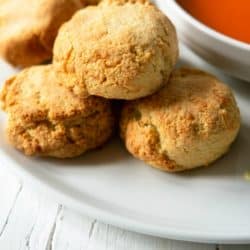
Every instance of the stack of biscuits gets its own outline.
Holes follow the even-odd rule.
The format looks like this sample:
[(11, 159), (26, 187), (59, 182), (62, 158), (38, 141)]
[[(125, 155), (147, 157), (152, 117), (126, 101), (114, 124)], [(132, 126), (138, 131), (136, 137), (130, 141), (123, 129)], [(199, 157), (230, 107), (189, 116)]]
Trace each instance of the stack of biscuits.
[[(102, 145), (110, 138), (119, 119), (121, 137), (128, 151), (135, 157), (161, 170), (175, 172), (207, 165), (213, 162), (226, 153), (238, 133), (240, 126), (240, 114), (233, 94), (229, 87), (221, 82), (215, 77), (198, 69), (186, 68), (174, 69), (178, 59), (178, 41), (174, 26), (166, 16), (152, 4), (143, 0), (104, 0), (97, 5), (89, 6), (82, 0), (0, 0), (0, 55), (14, 65), (26, 68), (5, 82), (0, 98), (3, 110), (9, 114), (7, 132), (10, 143), (16, 148), (30, 156), (48, 156), (62, 158), (75, 157)], [(118, 116), (113, 110), (116, 100), (123, 100), (121, 109)], [(51, 59), (53, 63), (39, 66), (31, 66)], [(17, 6), (24, 2), (18, 13), (12, 9)]]

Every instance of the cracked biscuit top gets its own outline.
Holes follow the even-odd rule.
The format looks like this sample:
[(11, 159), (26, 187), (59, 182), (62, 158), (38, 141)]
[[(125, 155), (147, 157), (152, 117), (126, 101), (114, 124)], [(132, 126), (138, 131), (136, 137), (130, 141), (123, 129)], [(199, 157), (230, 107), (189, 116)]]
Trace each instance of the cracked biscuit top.
[(183, 68), (172, 72), (168, 84), (159, 92), (149, 97), (126, 103), (123, 109), (120, 124), (121, 132), (121, 136), (124, 140), (127, 148), (134, 156), (148, 163), (153, 166), (166, 171), (180, 171), (210, 164), (221, 156), (226, 153), (230, 145), (234, 140), (239, 130), (240, 124), (240, 113), (230, 88), (211, 75), (202, 71), (194, 69)]
[(12, 64), (16, 66), (25, 67), (41, 63), (52, 58), (52, 49), (55, 37), (60, 26), (66, 21), (79, 9), (83, 7), (83, 0), (4, 0), (0, 0), (0, 55)]
[(82, 86), (86, 86), (89, 94), (100, 96), (107, 98), (122, 99), (134, 99), (152, 94), (161, 87), (168, 78), (177, 60), (178, 54), (178, 46), (175, 28), (166, 16), (162, 13), (154, 6), (146, 2), (140, 1), (119, 3), (105, 1), (97, 6), (91, 6), (77, 12), (70, 21), (64, 24), (61, 28), (55, 42), (53, 63), (58, 70), (69, 73), (75, 72), (78, 82)]
[(7, 132), (11, 144), (28, 155), (52, 156), (61, 158), (77, 156), (90, 149), (98, 147), (106, 141), (110, 136), (113, 130), (114, 120), (109, 101), (99, 97), (84, 95), (82, 90), (80, 94), (75, 86), (75, 77), (56, 72), (51, 65), (48, 66), (35, 66), (25, 70), (8, 80), (6, 82), (0, 96), (3, 109), (8, 113), (9, 117)]

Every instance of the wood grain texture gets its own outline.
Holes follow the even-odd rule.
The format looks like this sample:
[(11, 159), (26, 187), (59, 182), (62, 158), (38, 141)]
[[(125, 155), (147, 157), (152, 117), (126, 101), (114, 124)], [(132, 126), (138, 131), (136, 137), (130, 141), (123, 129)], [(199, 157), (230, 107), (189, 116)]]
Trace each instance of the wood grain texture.
[(80, 216), (79, 214), (75, 213), (68, 209), (61, 207), (61, 208), (56, 220), (54, 234), (52, 239), (51, 250), (58, 250), (56, 249), (65, 250), (78, 250), (87, 249), (91, 232), (92, 224), (94, 220), (84, 217)]
[(131, 232), (125, 230), (119, 229), (115, 227), (97, 222), (94, 227), (93, 230), (88, 247), (88, 250), (128, 250), (126, 249), (133, 250), (193, 250), (214, 250), (216, 249), (215, 245), (200, 244), (176, 241), (149, 236)]
[(34, 194), (27, 189), (28, 188), (23, 187), (17, 197), (14, 203), (9, 216), (8, 221), (0, 238), (0, 250), (2, 245), (4, 248), (2, 249), (12, 249), (25, 250), (30, 249), (35, 250), (46, 249), (49, 239), (50, 233), (52, 230), (55, 219), (58, 206), (57, 204), (51, 204), (43, 195), (38, 198), (34, 198)]
[(14, 207), (19, 194), (20, 194), (22, 188), (20, 183), (15, 178), (11, 176), (2, 169), (1, 168), (0, 175), (0, 240), (1, 238), (7, 225), (8, 225), (9, 219), (12, 213), (13, 207)]

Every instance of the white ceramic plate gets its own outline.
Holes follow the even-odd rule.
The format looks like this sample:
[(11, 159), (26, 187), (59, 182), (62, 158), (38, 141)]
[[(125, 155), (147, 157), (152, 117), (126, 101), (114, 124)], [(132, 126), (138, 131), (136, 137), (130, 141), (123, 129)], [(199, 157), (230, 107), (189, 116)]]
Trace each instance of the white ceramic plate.
[[(178, 174), (169, 174), (156, 170), (133, 158), (126, 152), (119, 140), (111, 142), (102, 149), (73, 160), (63, 160), (32, 158), (26, 157), (8, 145), (3, 137), (5, 120), (4, 113), (0, 113), (0, 159), (3, 165), (14, 171), (22, 178), (24, 182), (48, 193), (54, 199), (70, 207), (107, 223), (138, 232), (176, 239), (194, 241), (224, 243), (250, 243), (250, 183), (244, 179), (244, 173), (250, 169), (250, 89), (248, 84), (226, 78), (221, 75), (224, 80), (228, 80), (235, 92), (242, 114), (242, 127), (238, 138), (229, 154), (212, 166)], [(205, 67), (210, 71), (214, 71), (189, 52), (182, 49), (182, 62), (189, 60), (201, 67)], [(1, 62), (0, 67), (0, 80), (11, 74), (14, 70)]]

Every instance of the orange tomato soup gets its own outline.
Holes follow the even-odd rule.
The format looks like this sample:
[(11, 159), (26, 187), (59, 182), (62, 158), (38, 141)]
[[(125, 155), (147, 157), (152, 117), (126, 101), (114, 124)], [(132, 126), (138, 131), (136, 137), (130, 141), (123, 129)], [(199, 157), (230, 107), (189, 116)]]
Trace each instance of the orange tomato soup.
[(193, 16), (208, 26), (226, 35), (246, 43), (250, 44), (250, 0), (177, 0), (177, 2)]

